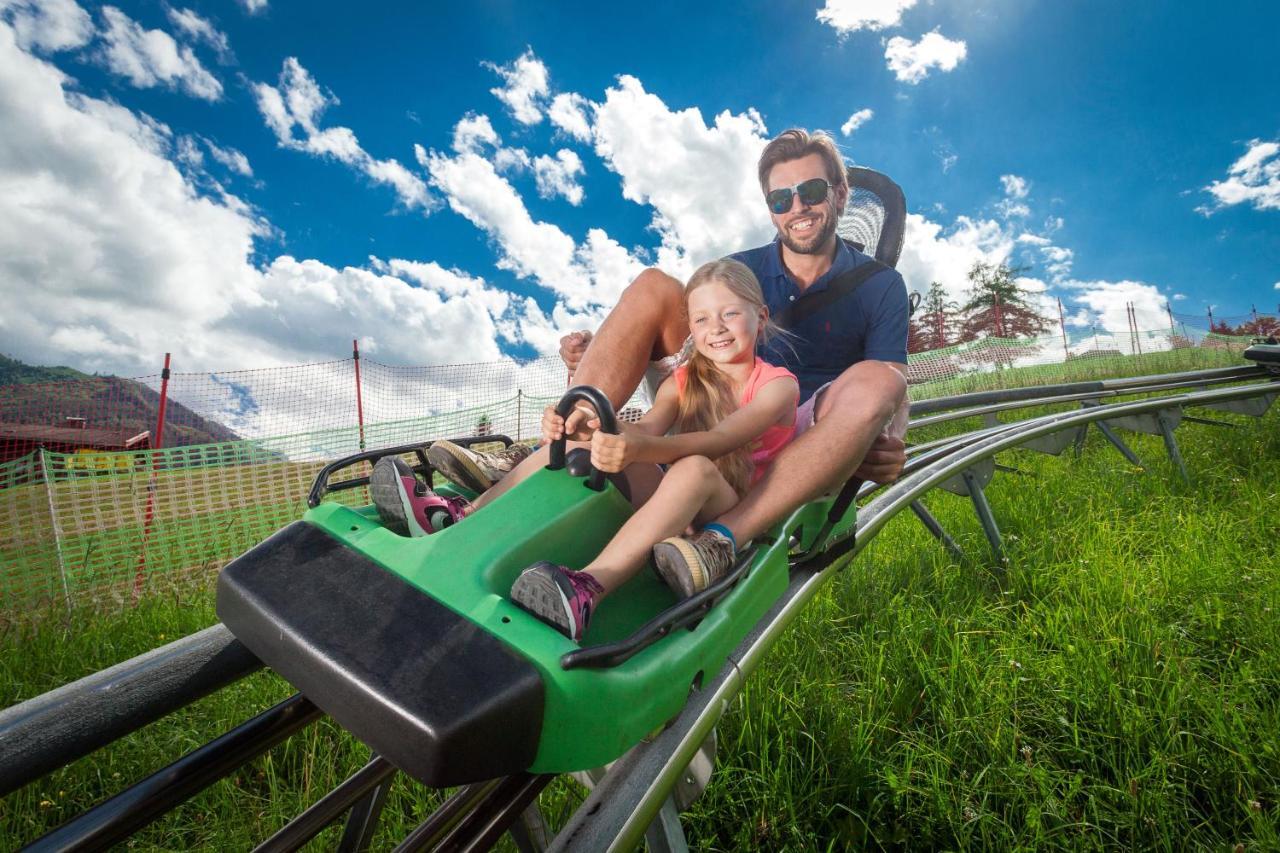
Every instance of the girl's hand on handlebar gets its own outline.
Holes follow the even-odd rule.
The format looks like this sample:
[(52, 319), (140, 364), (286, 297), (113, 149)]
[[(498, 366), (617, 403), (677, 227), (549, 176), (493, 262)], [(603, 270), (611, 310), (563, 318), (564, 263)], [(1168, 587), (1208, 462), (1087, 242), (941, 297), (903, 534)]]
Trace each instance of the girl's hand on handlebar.
[(567, 418), (561, 418), (556, 412), (556, 406), (548, 406), (544, 411), (542, 419), (542, 443), (547, 444), (565, 437), (577, 441), (588, 441), (593, 433), (599, 428), (599, 419), (590, 408), (583, 407), (575, 408)]
[(610, 473), (619, 472), (637, 460), (639, 454), (650, 437), (640, 433), (630, 433), (610, 434), (596, 431), (591, 438), (591, 458), (593, 466), (600, 470)]

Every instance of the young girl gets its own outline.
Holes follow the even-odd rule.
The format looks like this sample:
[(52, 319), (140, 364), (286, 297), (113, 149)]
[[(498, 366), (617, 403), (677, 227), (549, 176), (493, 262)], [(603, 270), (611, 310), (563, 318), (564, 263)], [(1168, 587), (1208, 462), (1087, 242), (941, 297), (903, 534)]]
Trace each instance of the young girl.
[[(702, 538), (732, 553), (735, 547), (729, 530), (709, 522), (732, 507), (794, 433), (799, 386), (791, 372), (765, 363), (755, 356), (758, 343), (779, 331), (769, 320), (758, 280), (745, 264), (723, 259), (698, 268), (685, 287), (685, 300), (694, 350), (689, 360), (660, 386), (652, 409), (636, 424), (621, 424), (617, 436), (597, 431), (599, 423), (588, 410), (577, 410), (562, 420), (550, 406), (543, 415), (543, 437), (545, 444), (563, 437), (590, 439), (592, 465), (606, 472), (625, 471), (637, 510), (595, 559), (580, 571), (539, 561), (519, 575), (510, 592), (510, 600), (578, 642), (583, 637), (596, 604), (640, 571), (652, 551), (657, 568), (674, 591), (686, 598), (717, 579), (689, 576), (685, 560), (670, 560), (671, 550), (688, 545), (676, 537), (693, 523), (719, 534)], [(470, 511), (477, 511), (546, 464), (549, 451), (544, 446), (477, 498)]]
[[(643, 567), (652, 550), (660, 573), (667, 561), (661, 559), (666, 540), (683, 532), (692, 523), (702, 526), (731, 508), (792, 435), (799, 390), (794, 375), (756, 359), (757, 342), (773, 333), (758, 282), (747, 266), (723, 259), (700, 267), (686, 285), (686, 307), (695, 350), (689, 360), (660, 386), (653, 407), (636, 425), (622, 425), (618, 436), (595, 431), (591, 436), (592, 465), (607, 472), (627, 471), (636, 499), (644, 502), (599, 555), (580, 571), (541, 561), (523, 572), (512, 587), (511, 600), (577, 641), (582, 638), (598, 601), (621, 586)], [(568, 425), (550, 408), (544, 416), (544, 439), (552, 441), (574, 432), (583, 415), (571, 413)], [(672, 578), (662, 574), (678, 593), (688, 596), (716, 579)], [(481, 497), (479, 505), (521, 472), (520, 468), (541, 464), (530, 460)], [(641, 463), (661, 463), (669, 466), (659, 482), (657, 468)], [(733, 546), (727, 530), (720, 530), (728, 548)], [(674, 425), (677, 434), (665, 435)]]

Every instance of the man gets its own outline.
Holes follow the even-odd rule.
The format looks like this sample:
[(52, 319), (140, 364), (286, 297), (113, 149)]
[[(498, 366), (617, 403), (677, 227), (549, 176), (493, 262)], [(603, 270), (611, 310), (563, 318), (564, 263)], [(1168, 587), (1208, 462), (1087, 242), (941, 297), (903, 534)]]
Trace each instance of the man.
[[(668, 572), (687, 572), (694, 592), (706, 587), (732, 566), (736, 546), (760, 535), (799, 506), (839, 486), (851, 476), (883, 483), (896, 479), (905, 463), (907, 295), (901, 275), (888, 267), (869, 277), (857, 289), (795, 323), (793, 340), (773, 342), (761, 356), (796, 373), (802, 387), (796, 439), (782, 451), (759, 482), (734, 508), (693, 537), (675, 537), (659, 545), (656, 553)], [(771, 315), (777, 317), (791, 304), (822, 292), (841, 275), (873, 260), (839, 240), (835, 229), (848, 197), (846, 169), (832, 139), (824, 133), (787, 129), (765, 147), (758, 164), (758, 177), (778, 236), (769, 245), (730, 256), (748, 265), (759, 278)], [(688, 333), (682, 283), (657, 269), (647, 269), (628, 287), (595, 335), (579, 331), (561, 338), (561, 354), (576, 383), (600, 387), (617, 408), (630, 398), (648, 368), (664, 364), (681, 351)], [(428, 456), (443, 474), (472, 487), (483, 487), (513, 464), (439, 442)]]

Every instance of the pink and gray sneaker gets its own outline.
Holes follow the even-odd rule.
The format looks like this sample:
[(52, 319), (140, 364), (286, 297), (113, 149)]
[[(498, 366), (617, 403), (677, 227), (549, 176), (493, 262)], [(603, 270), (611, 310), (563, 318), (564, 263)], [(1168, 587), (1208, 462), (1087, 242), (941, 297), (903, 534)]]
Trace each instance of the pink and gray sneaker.
[(604, 589), (591, 574), (572, 570), (546, 561), (540, 561), (526, 569), (513, 584), (510, 595), (511, 601), (576, 642), (580, 642), (586, 631), (598, 597), (603, 594)]
[(418, 537), (437, 532), (461, 519), (470, 511), (470, 503), (462, 498), (439, 495), (417, 478), (409, 465), (397, 456), (388, 456), (377, 460), (369, 480), (370, 496), (385, 526), (400, 535)]

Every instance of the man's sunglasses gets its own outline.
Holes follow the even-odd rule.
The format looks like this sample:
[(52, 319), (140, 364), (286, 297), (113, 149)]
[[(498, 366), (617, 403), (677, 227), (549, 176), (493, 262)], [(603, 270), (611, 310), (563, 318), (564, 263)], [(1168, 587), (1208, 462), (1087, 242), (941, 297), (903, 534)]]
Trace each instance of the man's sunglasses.
[(810, 206), (823, 202), (827, 197), (831, 187), (827, 180), (819, 178), (813, 178), (790, 187), (776, 189), (767, 193), (765, 197), (768, 207), (773, 214), (780, 215), (788, 212), (792, 206), (793, 195), (797, 195), (803, 205)]

